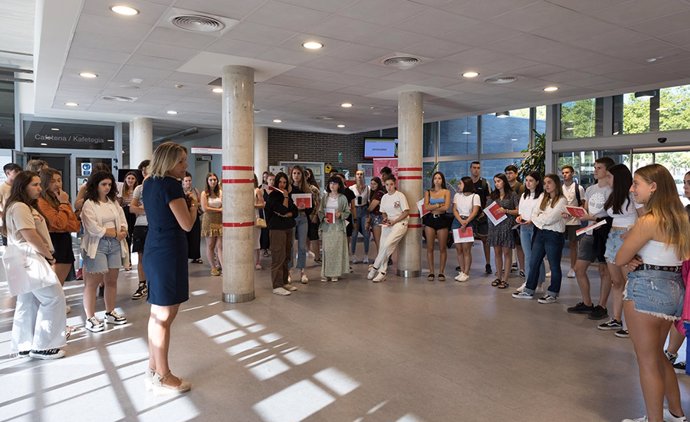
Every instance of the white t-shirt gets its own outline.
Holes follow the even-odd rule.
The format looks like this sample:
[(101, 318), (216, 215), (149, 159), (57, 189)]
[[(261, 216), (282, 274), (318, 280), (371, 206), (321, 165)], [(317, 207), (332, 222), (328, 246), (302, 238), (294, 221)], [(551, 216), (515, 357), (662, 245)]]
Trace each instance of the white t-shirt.
[[(606, 217), (608, 214), (604, 206), (613, 189), (609, 186), (600, 187), (597, 183), (587, 188), (585, 196), (586, 202), (587, 200), (588, 212), (593, 216), (599, 218)], [(595, 223), (590, 221), (590, 225)]]
[[(140, 206), (144, 207), (143, 196), (143, 184), (139, 184), (134, 190), (132, 197), (138, 200)], [(148, 226), (147, 218), (145, 212), (137, 215), (135, 222), (135, 226)]]
[(22, 202), (13, 202), (6, 211), (7, 229), (8, 244), (19, 245), (28, 244), (20, 231), (24, 229), (35, 229), (38, 234), (47, 245), (50, 251), (55, 251), (47, 228), (45, 219), (37, 210)]
[(355, 200), (355, 206), (361, 206), (368, 205), (369, 201), (369, 197), (370, 187), (367, 185), (365, 185), (364, 190), (360, 192), (356, 184), (349, 187), (350, 190), (356, 195)]
[[(568, 186), (564, 183), (562, 186), (563, 193), (566, 199), (566, 205), (571, 206), (581, 206), (577, 202), (577, 196), (575, 187), (577, 186), (579, 190), (579, 195), (581, 200), (585, 200), (585, 191), (583, 187), (573, 182)], [(570, 217), (570, 218), (566, 220), (566, 225), (580, 225), (580, 219), (574, 217)]]
[(386, 214), (389, 220), (394, 220), (398, 218), (405, 210), (409, 210), (409, 206), (405, 195), (400, 192), (396, 190), (396, 192), (392, 194), (386, 193), (381, 200), (380, 205), (380, 211)]
[(613, 208), (606, 209), (608, 215), (613, 218), (612, 226), (625, 228), (634, 225), (637, 219), (637, 209), (642, 208), (643, 204), (636, 203), (633, 196), (630, 192), (628, 198), (623, 204), (620, 214), (615, 214)]
[(481, 207), (481, 200), (478, 194), (474, 194), (466, 195), (463, 193), (456, 193), (453, 198), (453, 202), (460, 216), (470, 216), (475, 205)]
[(531, 220), (532, 215), (535, 208), (539, 206), (540, 202), (541, 202), (540, 197), (535, 197), (534, 193), (530, 193), (526, 199), (522, 194), (519, 198), (519, 202), (518, 211), (523, 220)]

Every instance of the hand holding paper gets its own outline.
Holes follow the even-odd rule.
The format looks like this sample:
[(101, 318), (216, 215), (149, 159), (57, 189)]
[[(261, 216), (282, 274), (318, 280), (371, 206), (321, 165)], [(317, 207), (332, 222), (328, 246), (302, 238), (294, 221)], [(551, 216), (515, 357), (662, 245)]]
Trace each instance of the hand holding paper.
[(506, 213), (498, 210), (503, 208), (496, 202), (492, 202), (488, 207), (483, 210), (489, 219), (495, 226), (499, 224), (507, 218)]

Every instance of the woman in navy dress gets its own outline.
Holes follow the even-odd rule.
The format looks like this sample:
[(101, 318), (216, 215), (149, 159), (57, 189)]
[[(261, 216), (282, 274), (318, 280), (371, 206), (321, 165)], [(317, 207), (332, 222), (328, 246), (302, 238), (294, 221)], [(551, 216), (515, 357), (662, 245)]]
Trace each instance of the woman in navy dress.
[(188, 300), (189, 294), (187, 248), (186, 233), (192, 229), (197, 217), (198, 205), (197, 201), (185, 195), (180, 181), (185, 175), (187, 167), (187, 149), (173, 142), (165, 142), (155, 149), (149, 170), (151, 176), (144, 182), (143, 195), (149, 227), (144, 255), (144, 265), (147, 270), (148, 280), (148, 301), (151, 305), (150, 317), (148, 327), (149, 367), (145, 377), (146, 385), (158, 393), (183, 393), (191, 389), (191, 384), (177, 377), (171, 373), (168, 363), (168, 356), (171, 326), (177, 314), (180, 304)]

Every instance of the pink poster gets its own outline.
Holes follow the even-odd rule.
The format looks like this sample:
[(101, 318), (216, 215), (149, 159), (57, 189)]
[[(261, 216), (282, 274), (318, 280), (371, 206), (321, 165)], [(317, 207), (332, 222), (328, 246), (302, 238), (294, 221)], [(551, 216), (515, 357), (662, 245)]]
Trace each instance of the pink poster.
[(374, 158), (373, 161), (373, 176), (380, 177), (380, 170), (384, 167), (390, 167), (394, 176), (398, 177), (398, 158)]

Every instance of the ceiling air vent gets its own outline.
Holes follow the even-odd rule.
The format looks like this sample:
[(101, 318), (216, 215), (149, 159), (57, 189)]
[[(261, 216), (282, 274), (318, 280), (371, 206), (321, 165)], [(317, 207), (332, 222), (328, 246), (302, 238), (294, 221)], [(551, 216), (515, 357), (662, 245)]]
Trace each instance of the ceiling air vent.
[(177, 27), (188, 31), (208, 33), (222, 31), (226, 25), (220, 20), (213, 17), (201, 15), (188, 14), (184, 15), (179, 15), (171, 17), (170, 22)]
[(137, 98), (135, 97), (121, 96), (103, 96), (100, 98), (107, 101), (124, 102), (133, 102), (137, 100)]
[(382, 62), (383, 65), (393, 67), (400, 69), (408, 69), (420, 63), (421, 63), (421, 59), (412, 56), (408, 56), (404, 55), (405, 56), (395, 56), (384, 59)]
[(490, 77), (485, 79), (484, 82), (490, 84), (494, 84), (498, 85), (507, 84), (515, 82), (518, 78), (514, 76), (496, 76), (494, 77)]

